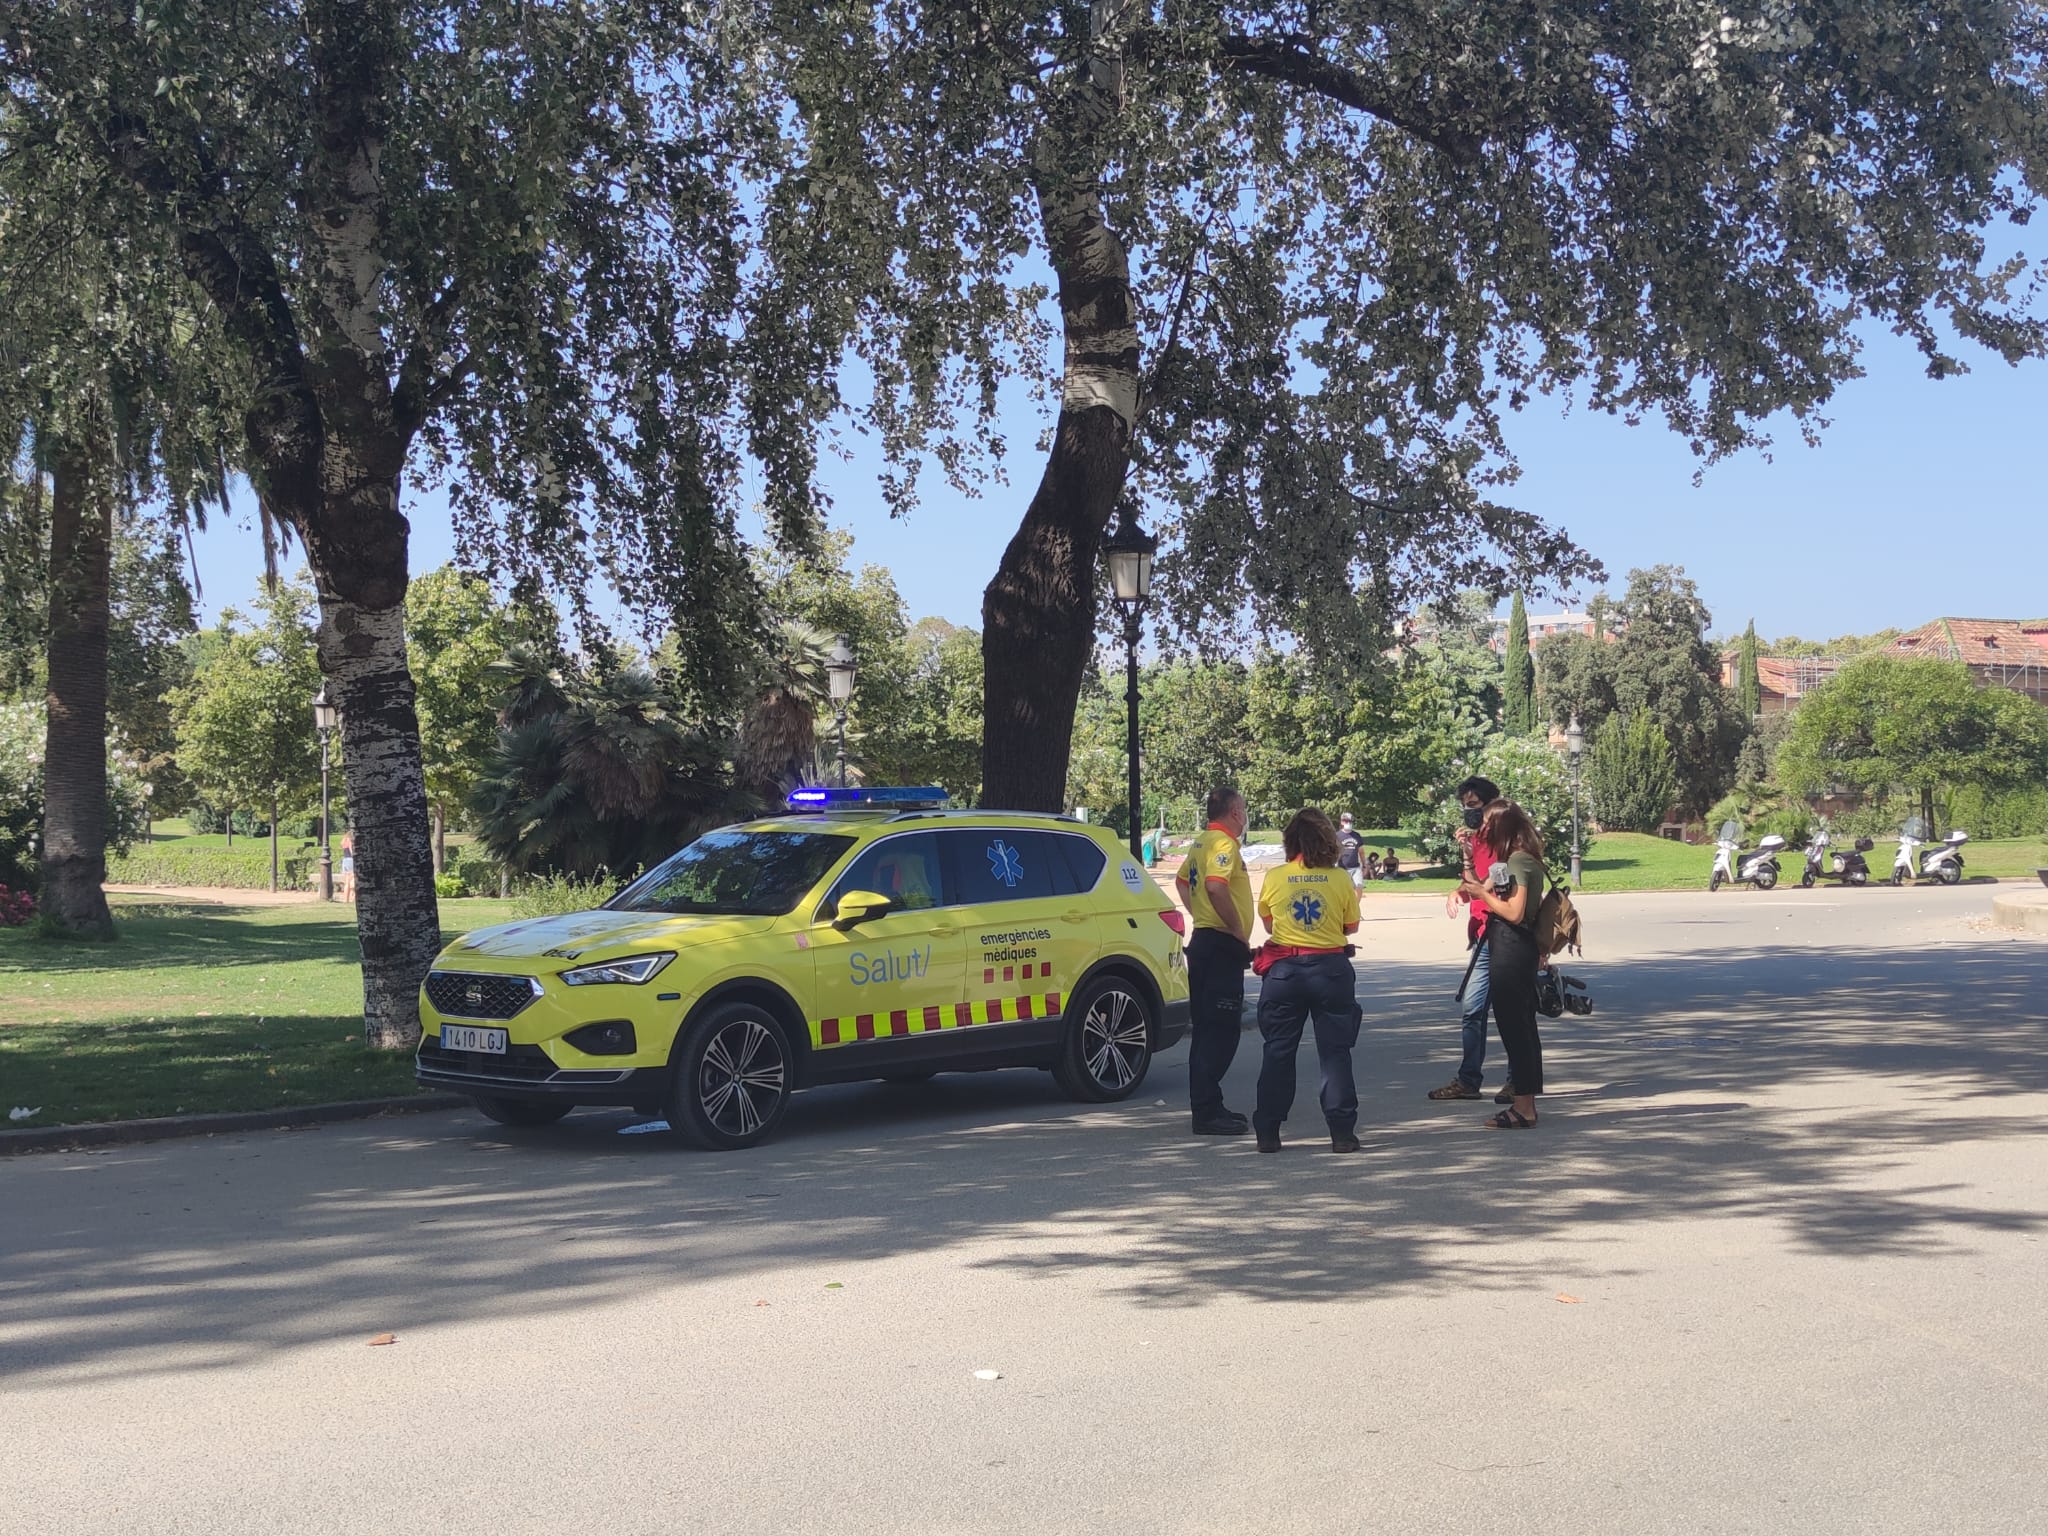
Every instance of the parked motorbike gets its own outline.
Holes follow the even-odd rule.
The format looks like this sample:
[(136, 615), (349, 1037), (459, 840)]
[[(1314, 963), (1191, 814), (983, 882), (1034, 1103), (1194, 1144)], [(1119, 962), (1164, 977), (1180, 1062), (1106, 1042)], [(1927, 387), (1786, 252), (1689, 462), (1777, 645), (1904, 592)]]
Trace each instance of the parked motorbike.
[(1717, 839), (1717, 851), (1709, 888), (1715, 892), (1724, 884), (1748, 884), (1765, 891), (1773, 889), (1778, 882), (1780, 871), (1778, 855), (1786, 847), (1786, 839), (1774, 833), (1762, 838), (1754, 850), (1741, 850), (1740, 843), (1742, 834), (1740, 824), (1732, 819), (1724, 822)]
[(1908, 880), (1932, 879), (1951, 887), (1962, 880), (1964, 861), (1960, 846), (1970, 838), (1966, 831), (1952, 830), (1943, 841), (1929, 848), (1931, 833), (1925, 818), (1916, 816), (1908, 819), (1901, 827), (1899, 845), (1891, 875), (1891, 883), (1898, 887)]
[(1835, 880), (1845, 886), (1863, 886), (1869, 882), (1869, 868), (1865, 856), (1875, 845), (1869, 836), (1858, 836), (1850, 852), (1831, 851), (1832, 833), (1827, 823), (1821, 822), (1806, 851), (1806, 864), (1801, 880), (1802, 888), (1810, 888), (1819, 880)]

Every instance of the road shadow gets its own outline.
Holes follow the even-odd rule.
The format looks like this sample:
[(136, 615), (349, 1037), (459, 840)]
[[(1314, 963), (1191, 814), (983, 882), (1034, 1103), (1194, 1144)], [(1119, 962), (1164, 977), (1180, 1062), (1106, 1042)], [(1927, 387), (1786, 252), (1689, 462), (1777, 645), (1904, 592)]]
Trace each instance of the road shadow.
[[(1622, 1227), (1759, 1218), (1791, 1249), (1858, 1261), (1963, 1252), (1978, 1234), (2040, 1227), (2041, 1213), (2001, 1208), (1962, 1185), (1904, 1175), (1929, 1148), (2034, 1139), (2048, 1078), (2048, 949), (1989, 943), (1904, 951), (1764, 947), (1588, 968), (1600, 1012), (1544, 1024), (1553, 1087), (1536, 1133), (1482, 1132), (1483, 1105), (1423, 1101), (1452, 1065), (1457, 1025), (1444, 966), (1376, 963), (1361, 972), (1365, 1154), (1332, 1157), (1317, 1134), (1311, 1052), (1285, 1153), (1186, 1136), (1183, 1050), (1167, 1056), (1134, 1102), (1087, 1109), (1062, 1103), (1038, 1072), (946, 1077), (917, 1089), (864, 1084), (800, 1097), (777, 1141), (743, 1154), (690, 1154), (660, 1135), (620, 1135), (631, 1115), (582, 1112), (547, 1133), (509, 1133), (468, 1114), (62, 1158), (7, 1169), (0, 1210), (10, 1237), (0, 1264), (0, 1376), (117, 1375), (235, 1359), (369, 1330), (551, 1312), (694, 1278), (822, 1287), (842, 1265), (945, 1250), (969, 1268), (1092, 1281), (1139, 1307), (1191, 1307), (1226, 1299), (1309, 1302), (1382, 1293), (1525, 1288), (1566, 1272), (1586, 1283), (1623, 1271)], [(1233, 1099), (1248, 1102), (1259, 1041), (1248, 1033), (1230, 1082)]]

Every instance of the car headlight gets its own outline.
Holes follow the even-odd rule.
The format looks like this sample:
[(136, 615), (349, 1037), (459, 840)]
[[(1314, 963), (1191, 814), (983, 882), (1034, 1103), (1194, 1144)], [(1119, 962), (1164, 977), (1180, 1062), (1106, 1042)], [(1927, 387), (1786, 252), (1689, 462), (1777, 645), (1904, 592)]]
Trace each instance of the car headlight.
[(561, 972), (559, 978), (565, 985), (578, 986), (598, 984), (642, 984), (653, 977), (675, 958), (672, 952), (634, 956), (577, 967)]

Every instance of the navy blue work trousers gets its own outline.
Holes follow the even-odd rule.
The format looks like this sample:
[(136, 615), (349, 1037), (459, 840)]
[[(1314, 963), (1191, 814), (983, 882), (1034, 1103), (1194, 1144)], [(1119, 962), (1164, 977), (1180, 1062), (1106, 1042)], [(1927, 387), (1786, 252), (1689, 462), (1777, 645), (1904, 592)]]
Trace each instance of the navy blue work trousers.
[(1296, 1088), (1296, 1059), (1304, 1028), (1311, 1023), (1322, 1072), (1321, 1105), (1332, 1136), (1347, 1136), (1355, 1132), (1359, 1104), (1351, 1060), (1363, 1014), (1356, 998), (1356, 977), (1349, 959), (1341, 953), (1286, 958), (1277, 962), (1263, 979), (1258, 1014), (1264, 1050), (1253, 1121), (1256, 1129), (1276, 1132), (1291, 1110)]

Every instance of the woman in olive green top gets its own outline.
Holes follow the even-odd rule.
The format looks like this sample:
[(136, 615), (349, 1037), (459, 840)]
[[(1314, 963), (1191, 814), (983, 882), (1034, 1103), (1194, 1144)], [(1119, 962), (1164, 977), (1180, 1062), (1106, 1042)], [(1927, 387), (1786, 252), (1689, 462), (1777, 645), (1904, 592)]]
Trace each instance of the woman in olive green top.
[(1496, 859), (1486, 882), (1464, 881), (1459, 894), (1486, 907), (1491, 915), (1486, 931), (1489, 953), (1491, 1004), (1496, 1027), (1508, 1058), (1513, 1097), (1508, 1107), (1484, 1122), (1489, 1128), (1527, 1129), (1538, 1123), (1534, 1099), (1543, 1089), (1542, 1051), (1535, 1002), (1536, 975), (1540, 962), (1533, 930), (1545, 889), (1542, 841), (1527, 813), (1511, 801), (1500, 799), (1487, 806), (1478, 835)]

